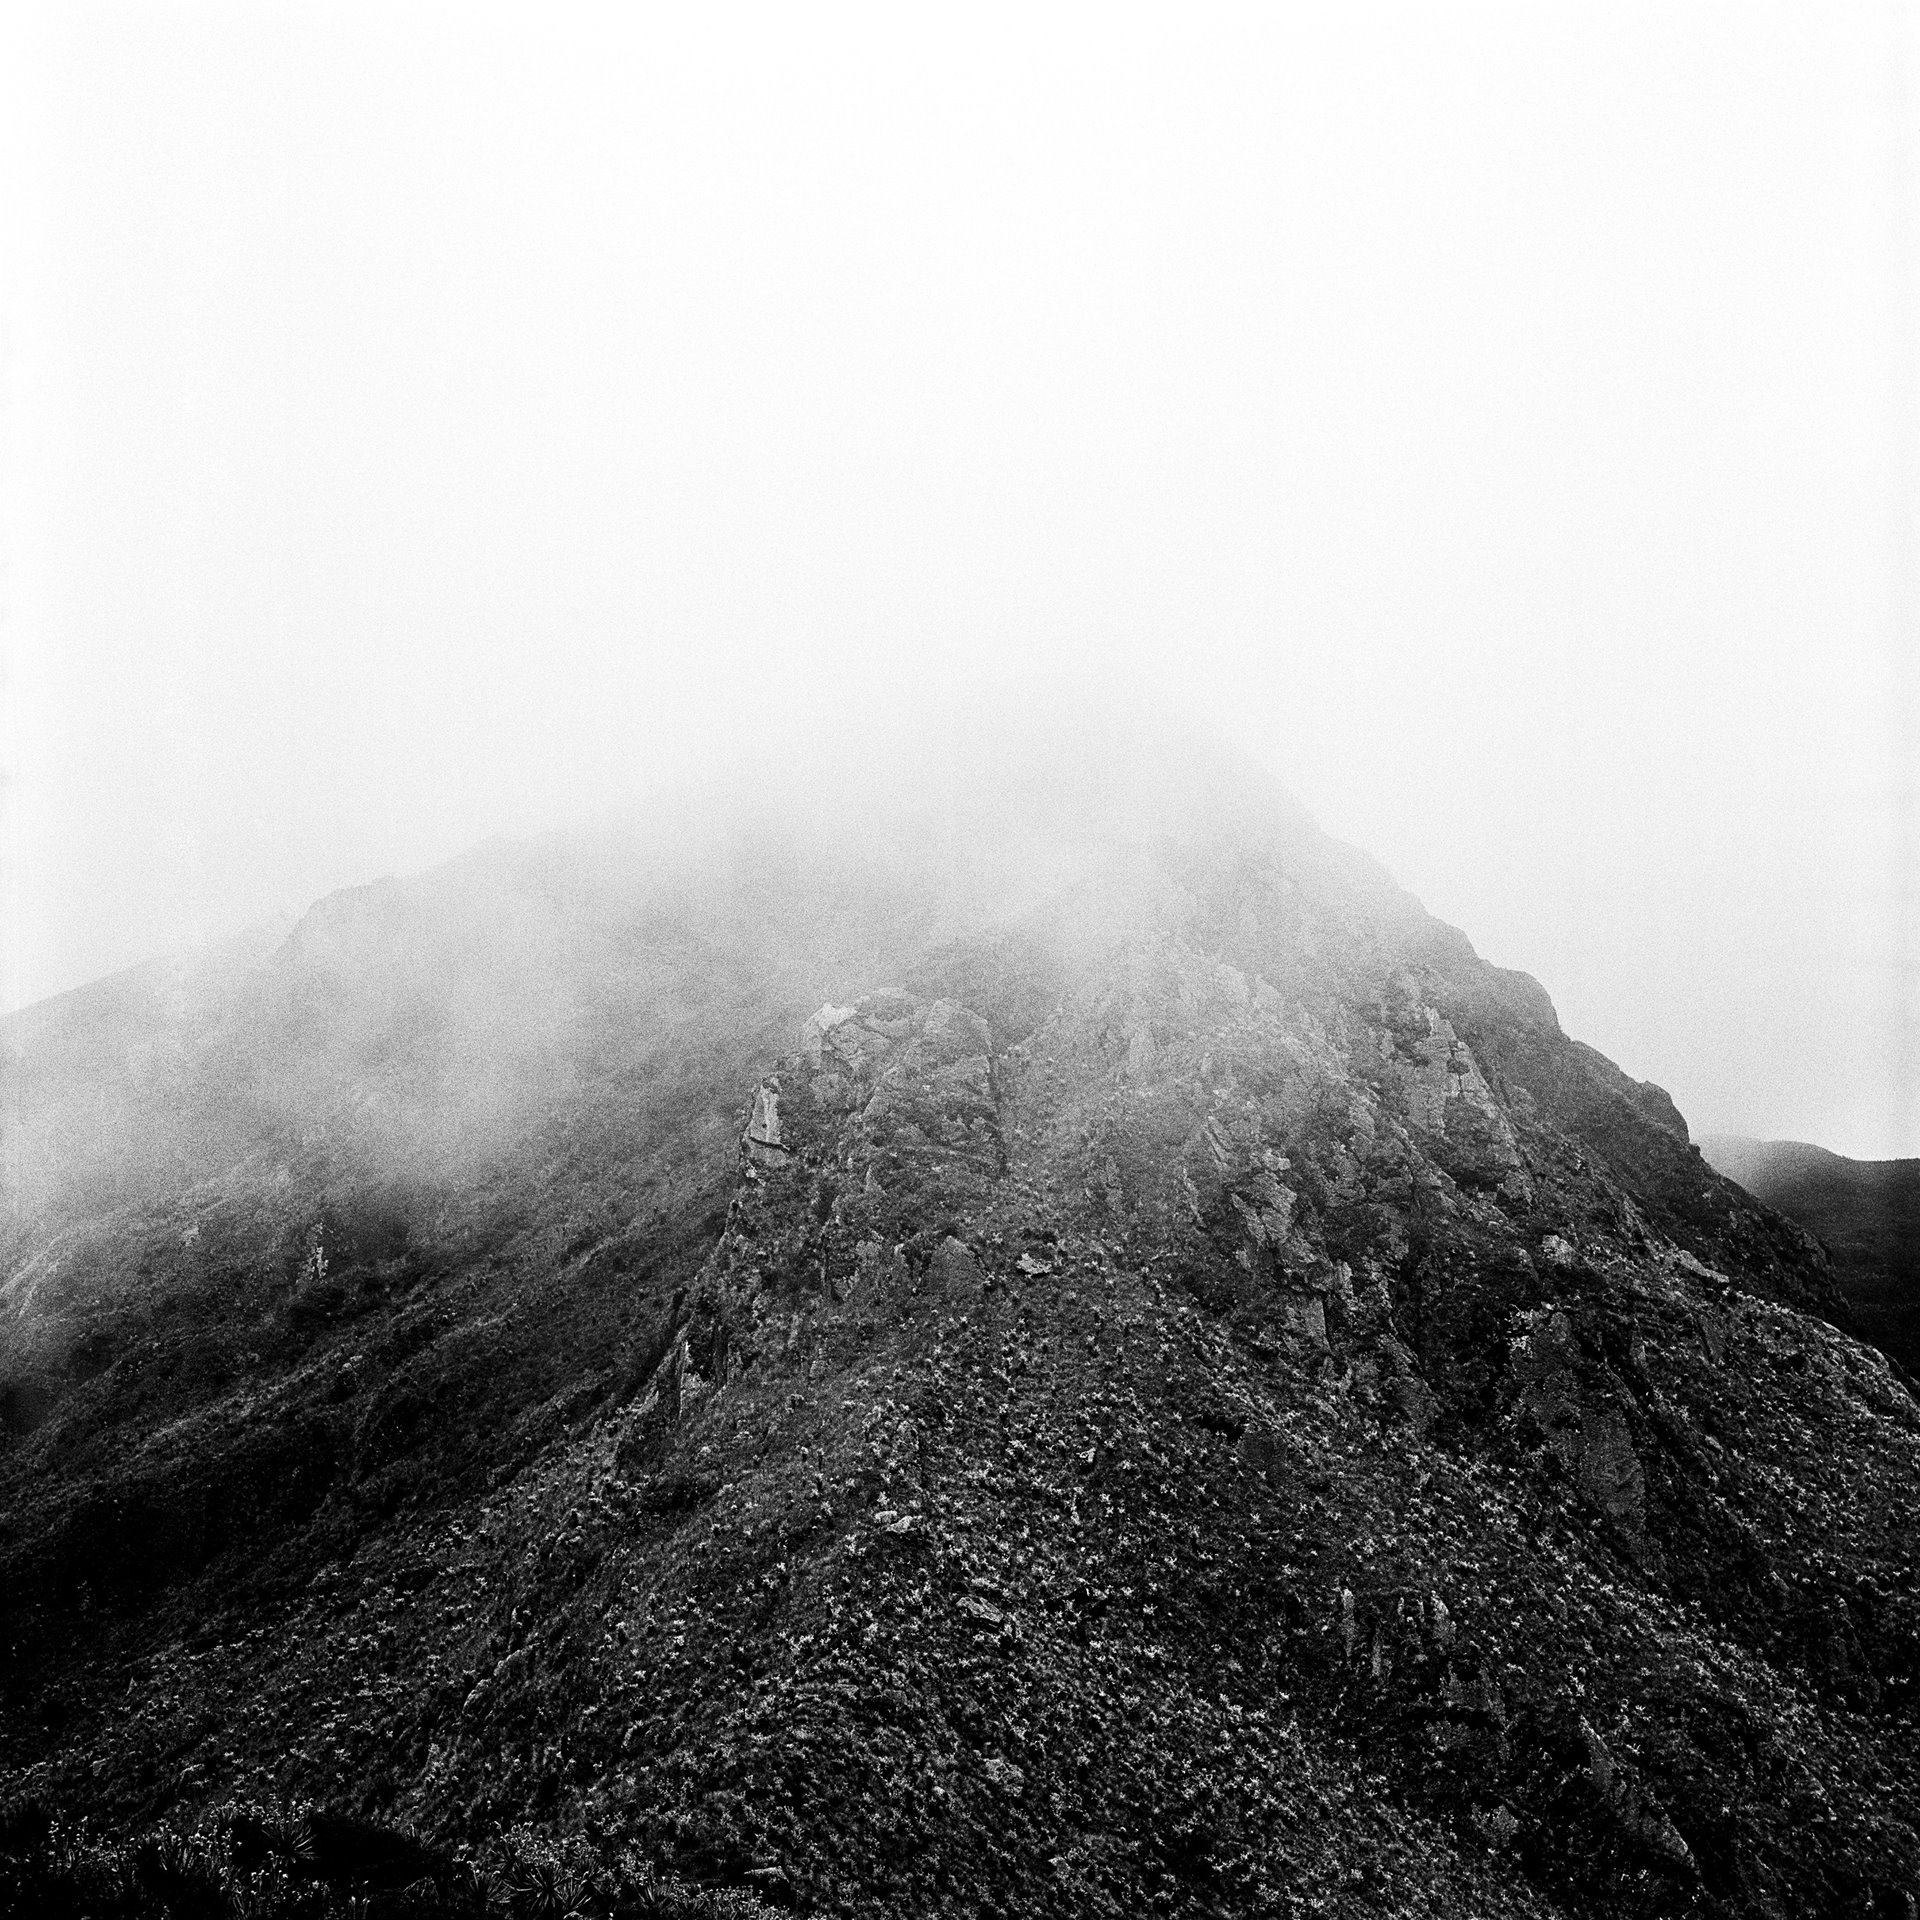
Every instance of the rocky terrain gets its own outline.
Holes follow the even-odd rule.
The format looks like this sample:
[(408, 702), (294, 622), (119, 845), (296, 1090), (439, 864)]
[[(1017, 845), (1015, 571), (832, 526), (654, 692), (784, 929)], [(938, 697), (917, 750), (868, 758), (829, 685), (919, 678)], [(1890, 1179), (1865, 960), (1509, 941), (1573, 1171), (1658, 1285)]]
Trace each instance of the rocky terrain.
[(1920, 1160), (1860, 1161), (1803, 1143), (1716, 1136), (1702, 1139), (1702, 1152), (1718, 1170), (1815, 1236), (1830, 1257), (1835, 1280), (1845, 1297), (1857, 1329), (1913, 1376), (1920, 1374)]
[(24, 1911), (1018, 1914), (1911, 1915), (1920, 1881), (1920, 1611), (1913, 1520), (1920, 1409), (1883, 1354), (1855, 1339), (1821, 1246), (1703, 1161), (1671, 1101), (1564, 1034), (1541, 987), (1497, 968), (1250, 772), (1198, 755), (1097, 742), (1069, 766), (1004, 755), (928, 800), (667, 860), (574, 840), (486, 850), (442, 874), (324, 903), (282, 943), (187, 982), (121, 981), (10, 1024), (0, 1580), (0, 1896)]

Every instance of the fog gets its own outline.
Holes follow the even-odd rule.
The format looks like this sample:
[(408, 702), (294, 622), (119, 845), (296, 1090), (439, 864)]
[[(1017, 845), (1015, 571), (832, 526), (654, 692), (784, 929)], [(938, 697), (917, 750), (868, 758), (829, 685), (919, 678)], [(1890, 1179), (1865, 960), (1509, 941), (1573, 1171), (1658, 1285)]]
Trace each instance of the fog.
[(1857, 1155), (1920, 1154), (1920, 842), (1916, 838), (1913, 58), (1911, 10), (1886, 6), (608, 10), (58, 5), (14, 9), (3, 48), (7, 250), (4, 1003), (10, 1007), (500, 834), (604, 815), (685, 779), (751, 784), (915, 730), (1074, 685), (1123, 690), (1218, 729), (1497, 961), (1540, 977), (1570, 1031), (1670, 1089), (1696, 1130), (1802, 1138)]

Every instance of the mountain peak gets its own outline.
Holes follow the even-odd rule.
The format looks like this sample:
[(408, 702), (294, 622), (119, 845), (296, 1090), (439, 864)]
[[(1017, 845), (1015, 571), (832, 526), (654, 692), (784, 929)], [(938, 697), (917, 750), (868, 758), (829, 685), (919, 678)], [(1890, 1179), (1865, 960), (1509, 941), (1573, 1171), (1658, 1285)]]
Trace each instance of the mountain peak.
[(431, 874), (334, 897), (208, 1003), (131, 1015), (89, 1046), (85, 997), (9, 1042), (17, 1149), (7, 1250), (0, 1622), (9, 1640), (0, 1790), (230, 1862), (242, 1832), (267, 1873), (355, 1897), (357, 1862), (402, 1860), (480, 1897), (565, 1871), (584, 1903), (732, 1910), (1262, 1913), (1321, 1899), (1350, 1910), (1807, 1912), (1920, 1874), (1909, 1718), (1920, 1633), (1902, 1528), (1920, 1413), (1888, 1361), (1848, 1337), (1824, 1250), (1703, 1161), (1671, 1101), (1564, 1034), (1541, 987), (1496, 967), (1244, 765), (1047, 725), (977, 736), (955, 727), (918, 771), (756, 784), (748, 805), (480, 850)]

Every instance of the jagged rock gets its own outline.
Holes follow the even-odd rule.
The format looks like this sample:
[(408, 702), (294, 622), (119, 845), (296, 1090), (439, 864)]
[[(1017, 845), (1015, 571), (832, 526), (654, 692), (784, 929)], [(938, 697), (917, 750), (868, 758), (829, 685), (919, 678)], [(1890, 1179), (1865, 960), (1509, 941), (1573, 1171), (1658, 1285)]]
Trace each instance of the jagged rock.
[(750, 1157), (764, 1164), (779, 1164), (788, 1157), (790, 1150), (784, 1142), (780, 1112), (780, 1095), (777, 1086), (767, 1082), (756, 1093), (745, 1135), (745, 1144)]
[[(853, 1007), (837, 1007), (830, 1004), (822, 1007), (809, 1019), (802, 1033), (802, 1049), (812, 1067), (817, 1071), (822, 1068), (828, 1039), (848, 1022), (855, 1019), (856, 1011)], [(836, 1044), (833, 1051), (840, 1053), (840, 1047)]]
[(1645, 1548), (1645, 1476), (1625, 1415), (1610, 1399), (1607, 1385), (1583, 1368), (1568, 1313), (1556, 1308), (1538, 1312), (1514, 1347), (1514, 1378), (1520, 1401), (1553, 1454), (1588, 1503), (1615, 1524), (1628, 1539)]

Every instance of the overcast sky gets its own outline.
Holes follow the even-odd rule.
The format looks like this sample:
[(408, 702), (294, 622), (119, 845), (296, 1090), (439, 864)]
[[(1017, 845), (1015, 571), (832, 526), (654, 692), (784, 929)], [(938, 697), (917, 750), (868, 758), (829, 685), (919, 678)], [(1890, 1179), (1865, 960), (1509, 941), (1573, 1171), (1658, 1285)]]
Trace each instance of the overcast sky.
[(1571, 1031), (1671, 1089), (1696, 1127), (1808, 1138), (1860, 1155), (1920, 1154), (1913, 817), (1914, 214), (1910, 24), (1893, 4), (1153, 8), (804, 8), (61, 5), (10, 14), (7, 179), (4, 973), (9, 1006), (474, 841), (585, 816), (685, 764), (750, 766), (753, 739), (864, 725), (1021, 673), (1085, 671), (1183, 699), (1269, 763), (1332, 831), (1364, 845), (1492, 959), (1538, 975)]

